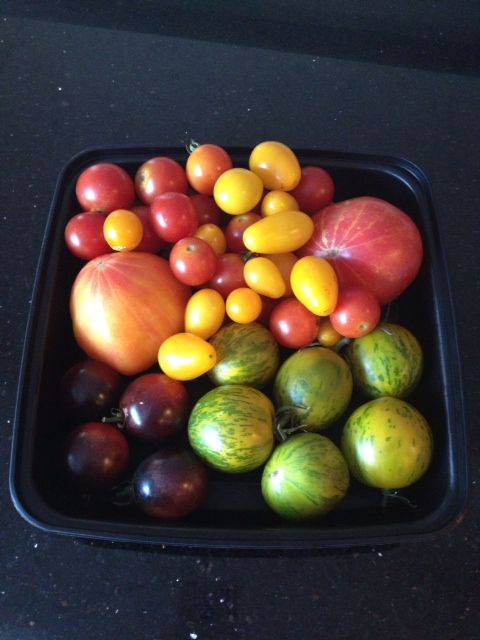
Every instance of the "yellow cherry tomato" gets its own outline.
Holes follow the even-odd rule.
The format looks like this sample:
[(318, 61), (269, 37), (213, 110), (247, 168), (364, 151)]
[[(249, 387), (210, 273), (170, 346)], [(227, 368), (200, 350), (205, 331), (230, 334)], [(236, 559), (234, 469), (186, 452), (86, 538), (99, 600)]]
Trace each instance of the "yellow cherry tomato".
[(297, 260), (293, 266), (291, 273), (291, 285), (294, 296), (306, 307), (313, 313), (318, 316), (327, 316), (332, 313), (336, 306), (338, 297), (338, 282), (336, 274), (332, 266), (325, 259), (315, 256), (306, 256)]
[(207, 223), (198, 227), (194, 235), (206, 241), (211, 247), (217, 256), (219, 256), (225, 253), (227, 245), (225, 235), (221, 228), (219, 226), (212, 223)]
[(314, 224), (311, 217), (300, 211), (284, 211), (271, 216), (265, 217), (248, 227), (243, 234), (243, 242), (247, 249), (256, 253), (268, 254), (292, 252), (298, 249), (306, 243), (312, 235), (314, 230)]
[(332, 347), (336, 345), (342, 337), (333, 327), (329, 318), (327, 316), (319, 322), (318, 328), (317, 339), (321, 346), (328, 347)]
[(247, 287), (240, 287), (232, 291), (228, 296), (226, 300), (226, 312), (229, 318), (233, 321), (242, 324), (253, 322), (258, 318), (262, 310), (262, 300), (259, 294), (255, 291)]
[(185, 331), (196, 335), (206, 340), (215, 334), (221, 328), (225, 315), (225, 301), (218, 291), (206, 288), (199, 290), (192, 295), (187, 303), (185, 311)]
[(280, 271), (276, 265), (269, 258), (263, 257), (256, 257), (249, 260), (245, 263), (243, 275), (246, 283), (249, 287), (261, 295), (276, 299), (285, 295), (286, 288), (284, 280)]
[(299, 206), (296, 200), (291, 194), (284, 191), (275, 190), (267, 193), (262, 200), (261, 205), (261, 212), (263, 216), (272, 215), (282, 211), (294, 211), (299, 209)]
[(135, 249), (140, 243), (143, 237), (143, 225), (140, 219), (134, 212), (123, 209), (113, 210), (106, 218), (103, 227), (103, 233), (106, 243), (115, 251), (130, 251)]
[(293, 294), (291, 287), (290, 280), (291, 271), (294, 265), (298, 258), (294, 253), (289, 252), (287, 253), (269, 254), (269, 259), (276, 265), (280, 272), (285, 283), (285, 291), (284, 296), (292, 296)]
[(263, 184), (260, 178), (250, 170), (242, 168), (233, 168), (226, 171), (216, 180), (213, 193), (214, 199), (218, 207), (223, 211), (232, 215), (237, 215), (249, 212), (258, 204), (263, 194)]
[(164, 341), (159, 348), (158, 357), (159, 366), (166, 375), (174, 379), (182, 381), (186, 381), (194, 379), (202, 375), (215, 366), (217, 358), (215, 348), (208, 342), (202, 338), (191, 333), (178, 333), (171, 336)]
[(301, 169), (299, 161), (293, 151), (283, 143), (275, 141), (266, 141), (257, 145), (251, 153), (249, 160), (249, 169), (260, 177), (265, 187), (270, 190), (276, 190), (289, 191), (295, 188), (301, 180)]

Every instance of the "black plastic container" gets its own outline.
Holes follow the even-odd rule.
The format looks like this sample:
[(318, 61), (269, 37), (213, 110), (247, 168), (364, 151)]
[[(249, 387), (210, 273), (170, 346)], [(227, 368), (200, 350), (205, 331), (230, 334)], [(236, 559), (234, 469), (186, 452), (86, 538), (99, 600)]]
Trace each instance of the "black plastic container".
[[(383, 504), (381, 492), (353, 483), (347, 498), (334, 512), (313, 522), (295, 524), (280, 519), (266, 507), (261, 496), (258, 472), (234, 477), (211, 473), (209, 499), (198, 512), (179, 522), (152, 521), (133, 507), (116, 507), (105, 502), (80, 500), (68, 492), (56, 475), (54, 458), (59, 431), (66, 430), (58, 411), (58, 384), (65, 370), (83, 357), (73, 341), (68, 310), (70, 286), (82, 263), (70, 255), (64, 244), (63, 234), (66, 221), (79, 210), (75, 197), (75, 181), (82, 170), (97, 162), (115, 162), (131, 173), (149, 157), (164, 155), (185, 162), (187, 153), (180, 148), (89, 149), (72, 159), (58, 179), (41, 251), (20, 374), (11, 458), (10, 483), (11, 497), (19, 513), (33, 525), (45, 531), (111, 541), (230, 548), (316, 548), (381, 544), (426, 538), (454, 523), (465, 506), (467, 490), (467, 461), (462, 381), (453, 309), (449, 291), (448, 277), (428, 182), (421, 170), (406, 160), (388, 157), (316, 151), (296, 151), (302, 165), (319, 165), (330, 172), (336, 184), (336, 201), (365, 194), (382, 198), (406, 211), (419, 227), (424, 240), (425, 260), (419, 277), (396, 303), (396, 319), (416, 334), (424, 348), (426, 364), (421, 384), (410, 401), (427, 416), (434, 434), (435, 448), (432, 466), (422, 480), (401, 493), (416, 507), (394, 500)], [(246, 165), (249, 151), (233, 147), (230, 151), (236, 165)], [(334, 428), (327, 434), (338, 442), (339, 430)]]

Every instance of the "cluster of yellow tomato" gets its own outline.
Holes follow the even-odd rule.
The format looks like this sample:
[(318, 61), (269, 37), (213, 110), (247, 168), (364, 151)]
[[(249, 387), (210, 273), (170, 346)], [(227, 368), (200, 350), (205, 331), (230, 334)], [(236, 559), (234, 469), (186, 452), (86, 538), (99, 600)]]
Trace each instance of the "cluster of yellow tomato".
[[(160, 346), (159, 363), (163, 371), (172, 378), (186, 380), (196, 378), (209, 370), (216, 364), (216, 352), (208, 340), (222, 325), (226, 314), (233, 322), (248, 323), (255, 321), (262, 312), (262, 296), (275, 299), (294, 295), (310, 312), (326, 319), (319, 329), (319, 340), (328, 347), (341, 337), (332, 329), (327, 317), (335, 308), (338, 296), (338, 284), (335, 272), (327, 260), (315, 256), (297, 257), (294, 253), (310, 239), (314, 230), (313, 218), (298, 209), (297, 201), (289, 192), (297, 186), (301, 178), (301, 166), (294, 152), (284, 143), (270, 141), (261, 143), (254, 148), (249, 159), (249, 169), (234, 167), (221, 174), (215, 182), (213, 193), (214, 200), (221, 210), (234, 217), (251, 211), (260, 204), (262, 219), (247, 227), (242, 237), (246, 249), (256, 255), (245, 262), (243, 275), (247, 286), (235, 289), (224, 299), (217, 291), (207, 288), (201, 289), (192, 295), (187, 305), (185, 315), (185, 332), (170, 337)], [(205, 225), (195, 233), (210, 243), (218, 255), (226, 250), (223, 232), (210, 229), (215, 225)]]

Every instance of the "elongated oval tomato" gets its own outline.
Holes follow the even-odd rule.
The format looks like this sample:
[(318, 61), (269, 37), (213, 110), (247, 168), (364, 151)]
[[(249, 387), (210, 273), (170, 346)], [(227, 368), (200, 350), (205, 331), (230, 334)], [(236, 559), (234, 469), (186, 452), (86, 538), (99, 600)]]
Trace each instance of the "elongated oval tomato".
[(208, 342), (199, 336), (185, 332), (175, 334), (167, 338), (161, 345), (158, 352), (158, 358), (159, 366), (166, 375), (176, 380), (185, 381), (194, 379), (202, 375), (211, 369), (216, 363), (216, 352), (213, 346)]
[(325, 259), (314, 256), (307, 256), (298, 260), (294, 265), (291, 272), (291, 284), (294, 295), (308, 309), (317, 316), (327, 316), (331, 314), (336, 307), (338, 296), (338, 284), (336, 275), (334, 269)]
[(312, 220), (308, 215), (298, 211), (284, 211), (264, 218), (250, 226), (244, 232), (243, 240), (247, 249), (256, 253), (270, 254), (292, 252), (303, 246), (310, 238), (314, 230), (314, 225)]
[(277, 267), (279, 270), (285, 283), (286, 290), (285, 291), (284, 296), (292, 296), (293, 294), (291, 287), (290, 280), (291, 271), (294, 265), (298, 258), (295, 254), (291, 252), (286, 253), (270, 254), (269, 253), (268, 257)]
[(133, 251), (107, 254), (88, 262), (77, 275), (71, 291), (70, 309), (76, 341), (89, 357), (107, 364), (123, 375), (135, 375), (149, 368), (156, 362), (159, 345), (170, 335), (183, 329), (185, 305), (192, 290), (175, 279), (167, 262), (154, 254)]
[(256, 257), (246, 261), (244, 269), (244, 277), (245, 281), (249, 287), (258, 293), (265, 296), (276, 299), (281, 297), (285, 294), (286, 286), (281, 273), (277, 266), (269, 259), (265, 257)]
[(187, 304), (185, 311), (185, 331), (197, 335), (206, 340), (215, 334), (221, 328), (225, 315), (225, 301), (219, 292), (213, 289), (204, 288), (199, 290), (192, 295)]
[(301, 180), (301, 168), (298, 159), (292, 150), (286, 145), (280, 142), (274, 141), (266, 141), (257, 145), (252, 151), (249, 160), (249, 169), (260, 177), (265, 187), (270, 190), (276, 190), (289, 191), (295, 188)]

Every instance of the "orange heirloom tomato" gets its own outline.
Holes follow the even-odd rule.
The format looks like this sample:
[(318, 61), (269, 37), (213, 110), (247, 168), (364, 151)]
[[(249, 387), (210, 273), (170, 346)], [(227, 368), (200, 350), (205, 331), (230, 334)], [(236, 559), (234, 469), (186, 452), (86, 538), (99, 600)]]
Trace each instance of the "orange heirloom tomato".
[(317, 339), (320, 344), (325, 347), (332, 347), (336, 345), (342, 337), (333, 327), (329, 318), (327, 317), (320, 321), (318, 328)]
[(202, 239), (209, 244), (217, 256), (219, 256), (225, 253), (227, 245), (225, 235), (221, 228), (217, 225), (211, 223), (207, 223), (198, 227), (194, 235)]
[(285, 297), (289, 297), (293, 295), (290, 282), (290, 277), (293, 266), (298, 259), (298, 257), (293, 253), (289, 252), (287, 253), (269, 254), (268, 258), (276, 265), (280, 272), (285, 283), (286, 289), (284, 295)]
[(281, 211), (295, 211), (300, 209), (295, 198), (291, 194), (284, 191), (275, 190), (267, 193), (262, 200), (261, 205), (261, 212), (263, 216), (273, 215)]
[(291, 274), (291, 282), (292, 290), (296, 298), (315, 315), (322, 316), (327, 316), (331, 314), (336, 307), (338, 296), (338, 282), (336, 274), (332, 266), (325, 259), (315, 256), (307, 256), (297, 260), (292, 269)]
[(206, 340), (212, 336), (219, 330), (223, 323), (225, 315), (225, 301), (218, 291), (206, 288), (197, 291), (190, 297), (185, 310), (185, 331), (196, 335)]
[(296, 211), (284, 211), (265, 217), (247, 228), (243, 236), (243, 241), (247, 249), (256, 253), (269, 254), (292, 252), (298, 249), (306, 243), (312, 235), (314, 230), (314, 224), (310, 216), (302, 212)]
[(253, 172), (243, 168), (233, 168), (224, 172), (216, 181), (213, 192), (214, 199), (218, 207), (223, 211), (232, 215), (237, 215), (249, 212), (258, 204), (263, 194), (263, 184), (260, 178)]
[(115, 251), (130, 251), (135, 249), (140, 243), (143, 237), (143, 225), (139, 217), (133, 211), (122, 209), (118, 209), (110, 213), (106, 218), (103, 227), (103, 232), (105, 240), (110, 247)]
[(232, 291), (228, 296), (226, 300), (226, 312), (229, 318), (233, 321), (242, 324), (253, 322), (258, 318), (262, 310), (262, 300), (259, 294), (253, 290), (247, 287), (241, 287)]
[(214, 347), (208, 342), (202, 338), (191, 333), (177, 333), (166, 339), (161, 345), (158, 352), (158, 358), (159, 366), (166, 375), (176, 380), (185, 381), (194, 379), (209, 371), (216, 363), (216, 352)]
[(275, 190), (289, 191), (295, 188), (301, 180), (301, 168), (298, 159), (292, 150), (283, 143), (275, 141), (266, 141), (257, 145), (252, 151), (249, 160), (249, 169), (260, 177), (266, 189)]
[(285, 293), (286, 289), (285, 283), (281, 273), (277, 266), (269, 258), (263, 257), (255, 257), (246, 262), (244, 268), (244, 278), (247, 285), (256, 292), (260, 294), (274, 299), (282, 297)]

